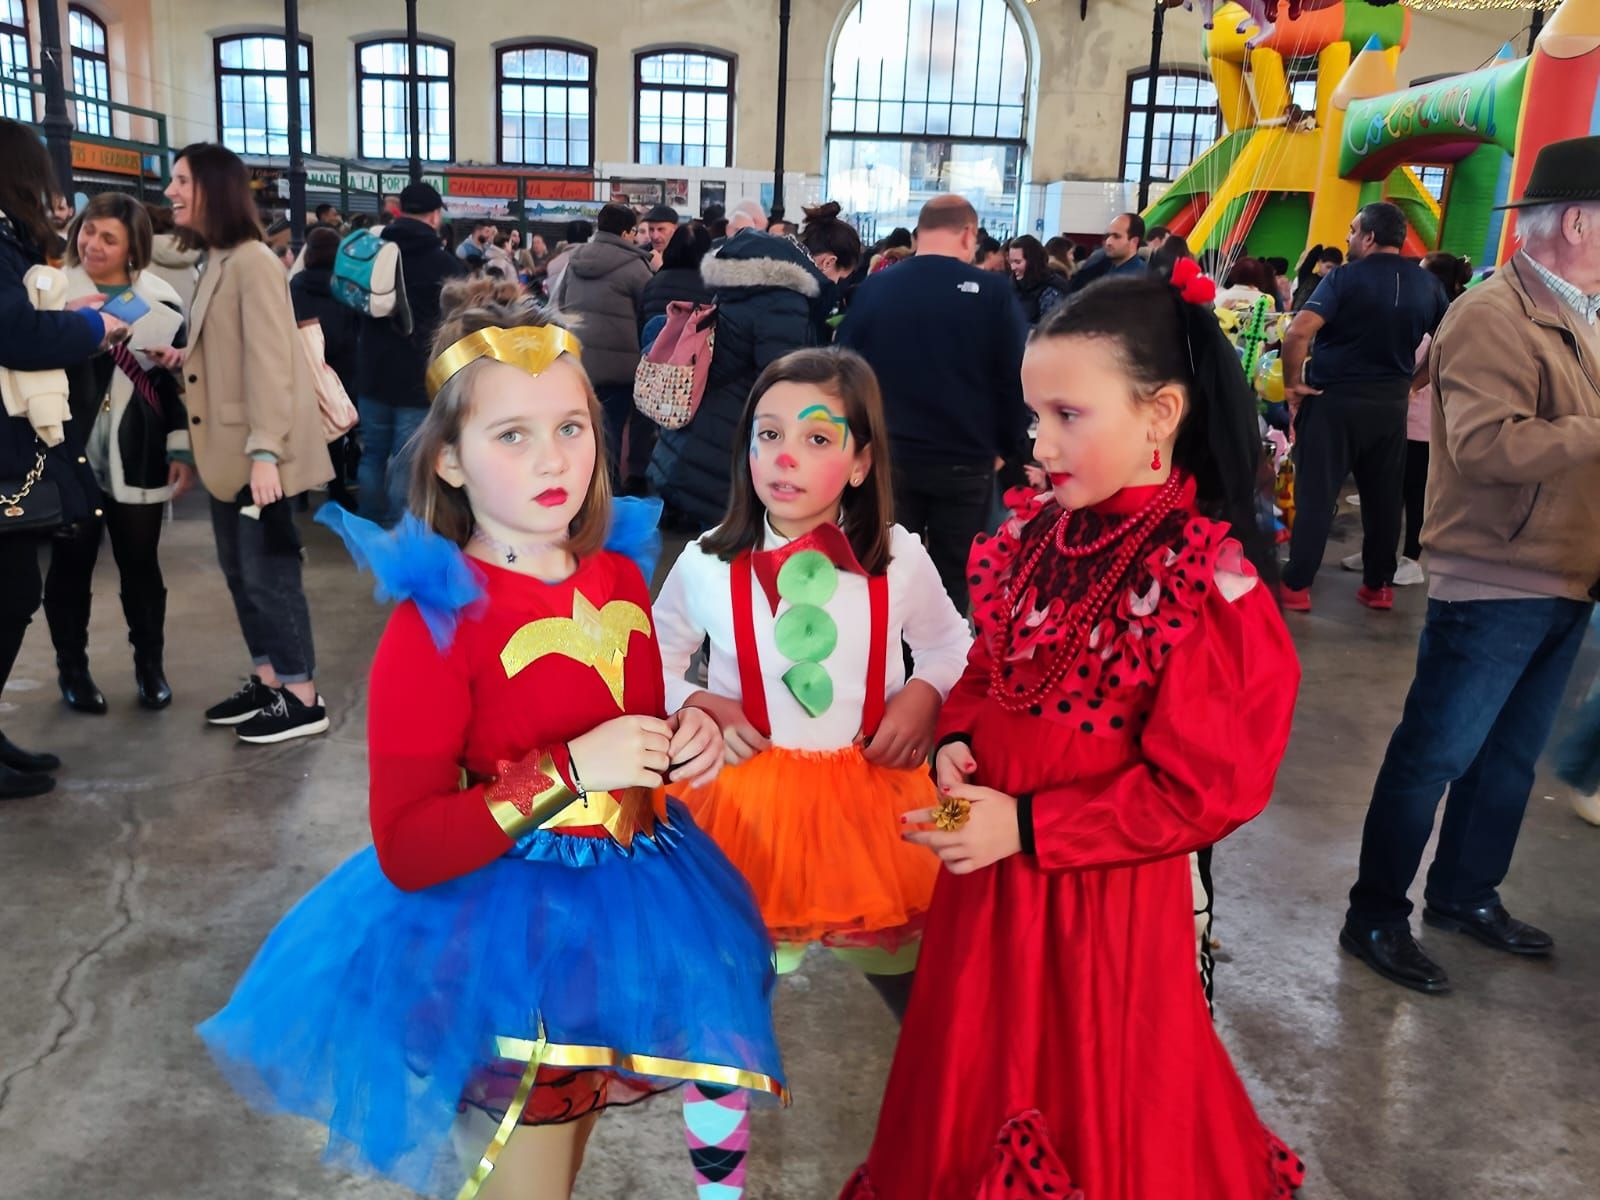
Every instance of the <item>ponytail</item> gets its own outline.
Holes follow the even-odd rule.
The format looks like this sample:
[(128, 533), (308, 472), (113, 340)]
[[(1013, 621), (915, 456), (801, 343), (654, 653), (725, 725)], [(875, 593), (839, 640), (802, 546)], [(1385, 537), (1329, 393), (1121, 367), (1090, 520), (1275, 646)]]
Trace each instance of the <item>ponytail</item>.
[(1260, 575), (1269, 582), (1277, 576), (1274, 550), (1261, 521), (1260, 499), (1270, 493), (1270, 480), (1263, 478), (1263, 453), (1256, 399), (1234, 348), (1217, 321), (1211, 304), (1216, 287), (1192, 259), (1175, 263), (1171, 283), (1152, 275), (1103, 279), (1077, 293), (1043, 320), (1034, 339), (1076, 336), (1111, 342), (1136, 394), (1145, 397), (1174, 382), (1184, 388), (1189, 404), (1174, 445), (1173, 465), (1195, 479), (1197, 508), (1207, 516), (1226, 522)]
[(1191, 369), (1190, 414), (1180, 427), (1174, 449), (1174, 461), (1196, 479), (1197, 499), (1210, 507), (1212, 516), (1226, 521), (1260, 576), (1271, 583), (1276, 580), (1278, 563), (1263, 520), (1262, 498), (1271, 496), (1274, 481), (1266, 467), (1256, 396), (1244, 373), (1237, 350), (1216, 319), (1214, 308), (1215, 286), (1190, 259), (1175, 264), (1169, 289), (1183, 328)]

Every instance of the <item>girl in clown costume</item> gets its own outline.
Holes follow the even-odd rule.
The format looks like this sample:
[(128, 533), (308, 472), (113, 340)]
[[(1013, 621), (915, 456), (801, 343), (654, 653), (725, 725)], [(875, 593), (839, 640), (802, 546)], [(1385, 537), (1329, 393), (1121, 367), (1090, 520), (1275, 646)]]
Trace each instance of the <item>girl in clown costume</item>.
[[(698, 822), (750, 881), (776, 949), (779, 974), (796, 968), (807, 944), (819, 941), (863, 971), (898, 1017), (904, 1011), (937, 865), (932, 854), (902, 842), (900, 816), (936, 800), (926, 766), (941, 700), (962, 673), (971, 638), (920, 541), (893, 522), (887, 437), (877, 383), (865, 360), (845, 350), (800, 350), (774, 362), (756, 382), (735, 439), (749, 451), (735, 464), (730, 508), (723, 523), (683, 551), (654, 605), (669, 706), (709, 711), (724, 733), (727, 764), (714, 782), (682, 795)], [(746, 1138), (739, 1095), (719, 1096), (704, 1087), (687, 1089), (686, 1117), (703, 1200), (727, 1200), (740, 1194)], [(705, 689), (683, 679), (691, 657), (709, 636), (710, 655)], [(901, 640), (910, 647), (915, 669), (907, 680)]]

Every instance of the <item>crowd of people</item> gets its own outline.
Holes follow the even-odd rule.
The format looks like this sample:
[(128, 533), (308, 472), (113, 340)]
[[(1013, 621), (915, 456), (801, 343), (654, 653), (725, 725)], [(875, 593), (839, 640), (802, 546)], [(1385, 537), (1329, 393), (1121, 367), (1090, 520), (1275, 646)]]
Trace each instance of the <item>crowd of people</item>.
[[(1091, 253), (1064, 239), (994, 241), (960, 195), (929, 199), (915, 225), (868, 247), (832, 203), (785, 223), (747, 203), (685, 222), (672, 208), (607, 204), (553, 247), (486, 223), (447, 232), (438, 191), (411, 183), (377, 231), (398, 252), (409, 320), (357, 312), (338, 298), (339, 213), (321, 207), (298, 256), (277, 251), (236, 155), (203, 143), (177, 154), (165, 212), (99, 195), (56, 234), (49, 160), (30, 129), (0, 120), (0, 430), (0, 684), (42, 600), (68, 706), (105, 712), (86, 657), (91, 581), (101, 539), (115, 554), (141, 705), (167, 707), (159, 540), (166, 502), (201, 486), (250, 672), (204, 719), (258, 745), (325, 731), (295, 500), (328, 489), (318, 514), (395, 600), (367, 690), (372, 843), (319, 885), (275, 928), (228, 1004), (199, 1029), (221, 1070), (252, 1102), (324, 1123), (331, 1161), (437, 1195), (567, 1195), (600, 1113), (681, 1086), (689, 1162), (702, 1200), (743, 1195), (751, 1095), (790, 1099), (770, 1006), (778, 982), (818, 943), (861, 971), (903, 1026), (874, 1139), (842, 1197), (1285, 1197), (1305, 1168), (1255, 1111), (1209, 1018), (1211, 848), (1264, 809), (1289, 738), (1300, 669), (1284, 613), (1305, 613), (1346, 475), (1355, 473), (1363, 526), (1361, 603), (1387, 610), (1401, 567), (1426, 555), (1429, 602), (1412, 689), (1376, 783), (1340, 945), (1389, 980), (1431, 994), (1449, 982), (1411, 934), (1407, 896), (1444, 791), (1450, 789), (1423, 920), (1517, 955), (1548, 955), (1553, 941), (1499, 901), (1527, 796), (1600, 581), (1594, 458), (1600, 457), (1600, 138), (1550, 146), (1520, 199), (1523, 250), (1486, 279), (1446, 255), (1408, 261), (1403, 214), (1384, 202), (1360, 210), (1343, 253), (1316, 248), (1291, 287), (1287, 263), (1241, 255), (1217, 286), (1180, 236), (1120, 213)], [(1280, 345), (1297, 470), (1287, 562), (1277, 562), (1264, 406), (1216, 312), (1232, 304), (1294, 310)], [(640, 362), (686, 309), (714, 333), (684, 421), (656, 426), (637, 401)], [(0, 738), (0, 797), (44, 794), (60, 762)], [(312, 381), (324, 369), (344, 379), (360, 424), (330, 430)], [(652, 600), (662, 521), (690, 537)], [(313, 319), (323, 335), (314, 359), (297, 324)]]

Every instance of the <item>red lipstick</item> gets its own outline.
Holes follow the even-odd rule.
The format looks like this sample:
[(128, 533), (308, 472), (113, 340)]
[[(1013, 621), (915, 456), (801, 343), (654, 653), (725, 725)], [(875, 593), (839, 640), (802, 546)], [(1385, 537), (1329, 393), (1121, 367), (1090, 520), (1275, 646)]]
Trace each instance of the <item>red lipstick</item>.
[(1072, 476), (1067, 473), (1050, 473), (1048, 477), (1050, 482), (1054, 487), (1058, 487), (1071, 480)]
[(535, 498), (536, 503), (545, 507), (558, 507), (566, 503), (568, 496), (567, 490), (560, 488), (552, 488), (539, 493)]

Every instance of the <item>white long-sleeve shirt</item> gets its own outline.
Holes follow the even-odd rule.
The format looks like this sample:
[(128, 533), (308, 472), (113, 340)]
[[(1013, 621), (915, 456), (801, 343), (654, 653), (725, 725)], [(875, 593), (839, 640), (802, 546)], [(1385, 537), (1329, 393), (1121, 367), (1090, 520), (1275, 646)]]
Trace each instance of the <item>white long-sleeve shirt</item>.
[[(850, 745), (860, 733), (865, 697), (871, 621), (867, 579), (852, 572), (840, 572), (837, 591), (824, 607), (839, 629), (837, 646), (822, 664), (833, 682), (834, 700), (825, 713), (812, 718), (790, 693), (781, 677), (794, 664), (780, 653), (773, 638), (776, 621), (791, 605), (781, 599), (775, 614), (759, 586), (753, 588), (753, 626), (763, 674), (773, 745), (800, 750), (834, 750)], [(711, 643), (706, 689), (714, 694), (743, 699), (735, 647), (731, 589), (731, 565), (704, 551), (698, 541), (687, 546), (677, 560), (652, 608), (663, 663), (668, 711), (674, 711), (701, 687), (684, 679), (690, 660), (708, 635)], [(906, 684), (901, 639), (911, 648), (916, 677), (946, 696), (964, 671), (971, 640), (966, 621), (956, 612), (921, 541), (898, 524), (892, 528), (885, 680), (886, 701)], [(788, 541), (768, 525), (763, 549), (775, 549)]]

